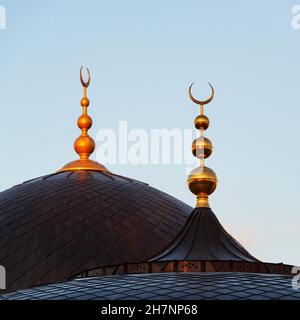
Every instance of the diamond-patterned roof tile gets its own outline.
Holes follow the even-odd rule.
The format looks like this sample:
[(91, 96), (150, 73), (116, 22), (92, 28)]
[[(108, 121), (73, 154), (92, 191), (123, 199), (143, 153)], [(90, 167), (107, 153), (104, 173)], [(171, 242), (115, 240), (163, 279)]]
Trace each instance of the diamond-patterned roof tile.
[(170, 196), (141, 182), (114, 174), (89, 171), (74, 171), (57, 173), (31, 180), (0, 193), (0, 262), (7, 270), (7, 287), (9, 291), (20, 289), (36, 284), (65, 281), (75, 274), (104, 265), (112, 265), (121, 263), (142, 261), (146, 260), (167, 246), (184, 225), (189, 214), (192, 210), (189, 206)]

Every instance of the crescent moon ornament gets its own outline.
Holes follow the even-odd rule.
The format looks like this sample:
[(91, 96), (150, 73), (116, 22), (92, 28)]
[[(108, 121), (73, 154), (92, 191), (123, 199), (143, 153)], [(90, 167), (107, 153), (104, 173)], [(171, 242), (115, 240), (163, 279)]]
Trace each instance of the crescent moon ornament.
[(202, 106), (207, 104), (212, 101), (212, 100), (214, 97), (214, 90), (213, 86), (209, 83), (208, 83), (211, 88), (212, 92), (210, 97), (206, 100), (198, 100), (193, 97), (191, 90), (194, 83), (192, 83), (189, 88), (189, 96), (192, 101), (197, 104), (202, 105)]
[(88, 79), (86, 83), (83, 79), (83, 66), (81, 66), (80, 71), (80, 79), (83, 87), (86, 88), (89, 86), (90, 82), (90, 72), (88, 68), (87, 67)]

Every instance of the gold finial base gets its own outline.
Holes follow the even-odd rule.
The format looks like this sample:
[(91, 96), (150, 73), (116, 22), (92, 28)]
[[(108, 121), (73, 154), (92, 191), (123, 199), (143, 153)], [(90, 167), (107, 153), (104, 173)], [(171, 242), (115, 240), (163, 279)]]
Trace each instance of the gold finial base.
[(209, 202), (208, 200), (208, 196), (200, 196), (202, 197), (197, 197), (196, 208), (210, 208)]
[(106, 167), (95, 161), (88, 159), (80, 159), (71, 162), (67, 164), (57, 172), (74, 171), (87, 170), (105, 172), (109, 172), (109, 171)]

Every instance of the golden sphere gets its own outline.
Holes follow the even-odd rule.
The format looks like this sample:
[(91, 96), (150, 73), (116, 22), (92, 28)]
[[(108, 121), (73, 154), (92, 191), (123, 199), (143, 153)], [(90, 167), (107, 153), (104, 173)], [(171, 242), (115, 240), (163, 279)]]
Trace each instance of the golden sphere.
[(86, 115), (82, 115), (78, 118), (77, 123), (79, 128), (82, 129), (89, 129), (92, 125), (92, 118), (90, 116)]
[(192, 144), (192, 152), (194, 156), (200, 159), (207, 158), (211, 155), (213, 148), (212, 142), (207, 138), (205, 137), (200, 137), (196, 139), (195, 139)]
[(213, 170), (207, 167), (198, 167), (194, 169), (193, 169), (188, 177), (187, 181), (190, 191), (199, 197), (209, 195), (213, 193), (217, 186), (217, 177)]
[(199, 129), (203, 128), (205, 131), (209, 126), (209, 122), (210, 124), (208, 117), (207, 117), (204, 115), (200, 115), (195, 118), (194, 123), (196, 128)]
[(89, 99), (85, 97), (81, 99), (81, 106), (84, 107), (88, 107), (89, 105)]
[(88, 158), (91, 153), (93, 153), (93, 152), (95, 148), (95, 143), (93, 139), (87, 135), (82, 135), (76, 139), (74, 144), (74, 148), (77, 153), (78, 154), (79, 154), (82, 159)]

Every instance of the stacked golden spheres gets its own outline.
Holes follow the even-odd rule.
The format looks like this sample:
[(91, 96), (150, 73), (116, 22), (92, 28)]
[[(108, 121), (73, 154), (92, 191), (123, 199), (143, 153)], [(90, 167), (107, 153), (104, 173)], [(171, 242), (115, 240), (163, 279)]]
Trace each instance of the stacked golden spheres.
[(87, 114), (87, 108), (89, 105), (89, 101), (87, 97), (83, 97), (81, 100), (81, 105), (83, 109), (83, 114), (78, 118), (77, 123), (78, 126), (82, 131), (81, 135), (75, 140), (74, 144), (74, 148), (76, 152), (80, 157), (80, 159), (84, 160), (89, 158), (89, 157), (93, 152), (95, 148), (95, 143), (93, 139), (89, 136), (87, 132), (90, 128), (92, 125), (92, 118), (88, 115)]
[(200, 137), (194, 140), (192, 144), (192, 152), (194, 156), (200, 159), (200, 166), (192, 170), (187, 180), (188, 186), (191, 192), (197, 196), (197, 207), (209, 207), (208, 196), (214, 192), (217, 186), (218, 181), (215, 172), (209, 168), (204, 165), (204, 159), (208, 158), (211, 155), (213, 148), (212, 142), (207, 138), (203, 136), (203, 132), (209, 127), (209, 120), (204, 114), (197, 116), (194, 122), (195, 126), (200, 132)]
[(83, 66), (80, 69), (80, 80), (83, 87), (83, 98), (81, 99), (82, 113), (79, 117), (77, 121), (77, 125), (81, 130), (81, 135), (75, 140), (74, 144), (74, 148), (77, 154), (79, 153), (80, 159), (75, 160), (68, 163), (62, 168), (57, 172), (73, 171), (90, 170), (102, 172), (109, 172), (104, 166), (97, 162), (89, 159), (95, 148), (95, 143), (93, 139), (88, 135), (88, 131), (91, 127), (93, 123), (92, 118), (88, 115), (87, 110), (89, 106), (90, 102), (86, 95), (90, 82), (90, 74), (89, 69), (87, 69), (88, 77), (87, 81), (83, 81)]

